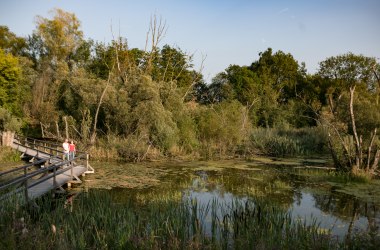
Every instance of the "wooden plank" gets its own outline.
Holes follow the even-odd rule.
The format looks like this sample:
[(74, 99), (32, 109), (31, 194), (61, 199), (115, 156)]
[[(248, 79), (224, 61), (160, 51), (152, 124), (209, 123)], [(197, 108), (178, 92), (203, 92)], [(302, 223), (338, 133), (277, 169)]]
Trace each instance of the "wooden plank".
[[(56, 176), (56, 187), (54, 184), (54, 179), (53, 177), (35, 186), (28, 189), (28, 198), (33, 199), (43, 195), (51, 190), (58, 188), (74, 179), (72, 178), (71, 177), (71, 171), (69, 168), (68, 170)], [(75, 166), (73, 169), (73, 175), (78, 176), (78, 177), (82, 175), (88, 169), (84, 166), (79, 165), (81, 166)], [(49, 174), (49, 175), (53, 176), (53, 173)]]

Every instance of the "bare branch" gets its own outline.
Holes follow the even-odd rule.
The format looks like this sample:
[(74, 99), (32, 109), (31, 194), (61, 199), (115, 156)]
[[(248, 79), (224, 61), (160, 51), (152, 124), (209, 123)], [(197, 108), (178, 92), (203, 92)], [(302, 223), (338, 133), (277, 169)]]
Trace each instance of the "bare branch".
[(152, 63), (153, 61), (159, 44), (164, 37), (167, 30), (166, 24), (167, 23), (162, 21), (161, 17), (158, 22), (157, 18), (156, 13), (150, 20), (150, 24), (149, 29), (147, 33), (146, 39), (145, 52), (147, 55), (147, 50), (149, 42), (149, 37), (151, 41), (151, 46), (148, 59), (147, 60), (146, 72), (151, 74), (152, 67)]
[(194, 78), (192, 83), (188, 88), (182, 98), (183, 102), (184, 101), (186, 97), (189, 93), (193, 87), (198, 81), (199, 80), (198, 75), (201, 75), (202, 70), (203, 72), (204, 67), (204, 63), (206, 59), (206, 58), (207, 57), (202, 55), (202, 59), (200, 67), (198, 71), (199, 74)]

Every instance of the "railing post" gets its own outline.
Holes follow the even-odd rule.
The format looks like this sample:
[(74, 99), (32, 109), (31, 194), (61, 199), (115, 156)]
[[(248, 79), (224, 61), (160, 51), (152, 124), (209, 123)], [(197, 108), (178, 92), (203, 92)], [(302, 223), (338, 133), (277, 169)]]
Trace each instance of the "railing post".
[[(28, 191), (28, 181), (27, 178), (24, 183), (25, 190), (24, 193), (25, 191), (25, 196), (26, 204), (30, 203), (29, 202)], [(24, 176), (26, 179), (27, 172), (27, 167), (25, 167), (24, 170)]]
[(71, 179), (73, 179), (73, 168), (72, 161), (70, 161), (69, 164), (71, 168)]
[(86, 153), (86, 168), (88, 172), (89, 160), (89, 155), (90, 154)]

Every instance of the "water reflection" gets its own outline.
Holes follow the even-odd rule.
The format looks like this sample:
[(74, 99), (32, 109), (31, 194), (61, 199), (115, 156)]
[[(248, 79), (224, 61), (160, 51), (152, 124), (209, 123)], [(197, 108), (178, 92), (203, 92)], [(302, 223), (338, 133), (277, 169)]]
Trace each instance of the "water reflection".
[[(170, 167), (165, 166), (165, 170), (168, 174), (160, 178), (160, 184), (153, 187), (137, 189), (115, 188), (105, 191), (111, 193), (117, 202), (132, 202), (139, 206), (155, 200), (176, 200), (180, 202), (186, 199), (196, 199), (199, 205), (205, 207), (217, 199), (219, 203), (229, 204), (237, 199), (243, 202), (250, 199), (262, 199), (273, 206), (289, 211), (293, 218), (303, 221), (307, 224), (319, 221), (321, 230), (331, 230), (332, 234), (340, 238), (359, 232), (365, 232), (380, 235), (379, 228), (380, 223), (379, 204), (362, 200), (356, 197), (335, 191), (331, 186), (327, 188), (312, 182), (306, 177), (297, 174), (297, 170), (282, 166), (252, 166), (248, 165), (239, 169), (226, 167), (218, 169), (198, 169), (182, 167), (169, 171)], [(206, 231), (209, 226), (205, 225)]]

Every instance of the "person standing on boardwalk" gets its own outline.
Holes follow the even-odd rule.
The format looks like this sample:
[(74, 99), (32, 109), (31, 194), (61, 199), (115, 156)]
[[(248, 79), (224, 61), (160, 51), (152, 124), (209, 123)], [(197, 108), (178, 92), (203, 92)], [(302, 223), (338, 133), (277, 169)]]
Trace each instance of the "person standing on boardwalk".
[(69, 146), (68, 139), (65, 139), (64, 143), (62, 145), (64, 153), (63, 158), (63, 160), (69, 160)]
[(71, 142), (69, 145), (69, 160), (73, 160), (74, 159), (76, 150), (75, 145), (72, 139)]

